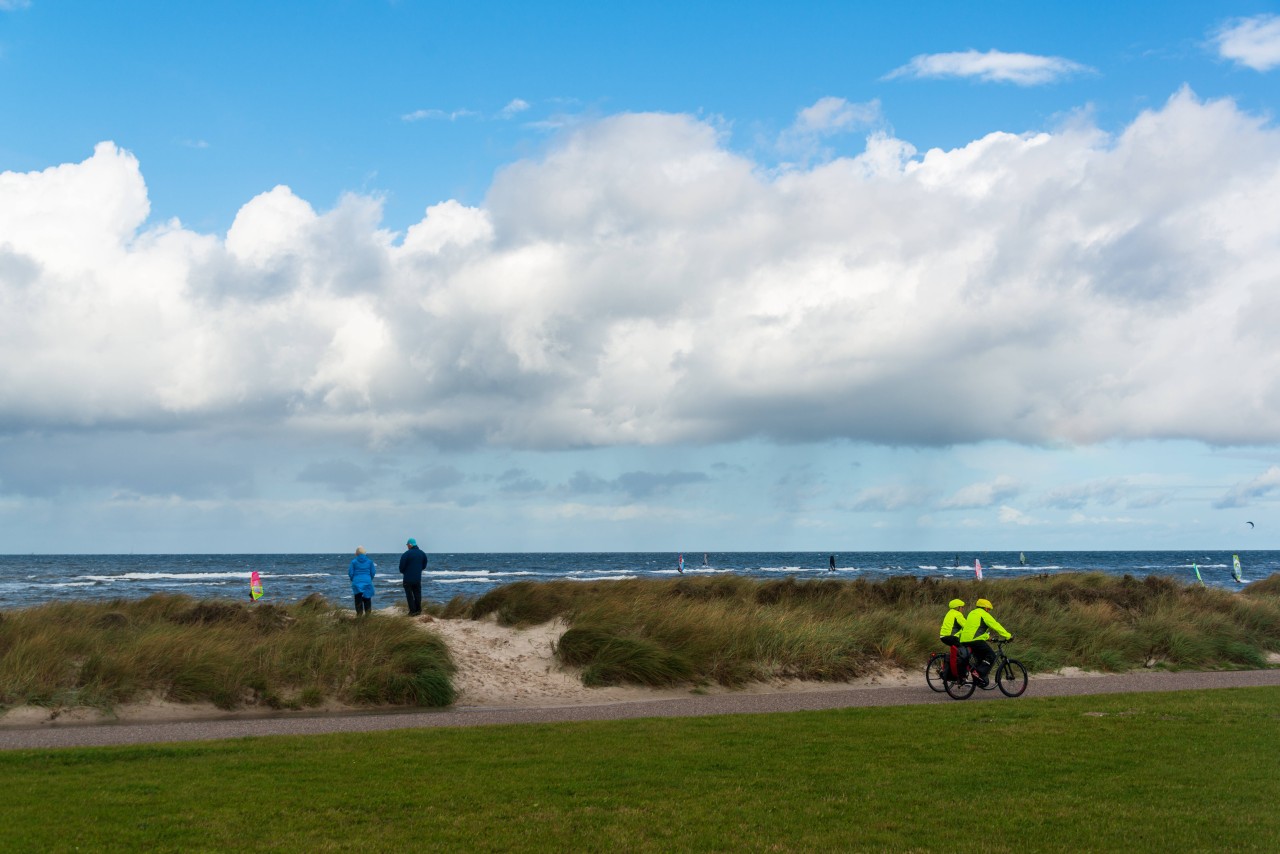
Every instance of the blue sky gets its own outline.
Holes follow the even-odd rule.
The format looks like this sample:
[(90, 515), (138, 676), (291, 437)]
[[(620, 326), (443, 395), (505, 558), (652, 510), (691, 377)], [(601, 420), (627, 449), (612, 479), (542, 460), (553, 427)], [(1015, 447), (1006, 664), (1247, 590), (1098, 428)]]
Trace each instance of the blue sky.
[(394, 550), (410, 532), (434, 550), (744, 550), (1280, 548), (1271, 519), (1280, 491), (1280, 384), (1272, 338), (1280, 308), (1280, 131), (1273, 120), (1280, 77), (1280, 3), (1005, 3), (858, 3), (442, 4), (413, 2), (121, 3), (0, 0), (0, 303), (11, 328), (0, 353), (0, 552)]

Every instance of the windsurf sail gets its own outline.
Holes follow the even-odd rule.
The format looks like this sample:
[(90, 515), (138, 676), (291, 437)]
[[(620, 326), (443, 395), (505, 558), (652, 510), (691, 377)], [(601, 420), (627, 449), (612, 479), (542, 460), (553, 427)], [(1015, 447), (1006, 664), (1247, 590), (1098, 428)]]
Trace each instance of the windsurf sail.
[(254, 570), (251, 574), (251, 598), (256, 601), (262, 597), (264, 592), (261, 577), (258, 571)]
[(976, 579), (980, 581), (983, 580), (983, 572), (980, 560), (975, 559), (974, 567)]
[(1027, 561), (1025, 553), (1020, 553), (1020, 566), (1027, 566)]
[(1203, 587), (1204, 586), (1204, 582), (1198, 567), (1198, 564), (1193, 563), (1193, 567), (1196, 577)]
[(1234, 579), (1238, 583), (1243, 583), (1242, 568), (1238, 555), (1233, 554), (1233, 568), (1232, 570)]

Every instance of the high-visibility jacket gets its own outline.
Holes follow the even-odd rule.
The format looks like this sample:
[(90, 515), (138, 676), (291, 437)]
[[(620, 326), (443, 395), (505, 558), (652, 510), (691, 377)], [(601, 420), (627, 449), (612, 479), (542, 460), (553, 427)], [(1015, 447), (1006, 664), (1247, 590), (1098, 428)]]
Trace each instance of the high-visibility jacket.
[(961, 643), (968, 643), (978, 640), (984, 641), (990, 639), (990, 630), (994, 630), (1006, 640), (1013, 636), (989, 613), (984, 608), (974, 607), (970, 611), (966, 618), (965, 624), (960, 636)]
[(964, 614), (957, 609), (952, 608), (948, 611), (942, 622), (939, 633), (940, 637), (944, 637), (961, 634), (967, 622)]

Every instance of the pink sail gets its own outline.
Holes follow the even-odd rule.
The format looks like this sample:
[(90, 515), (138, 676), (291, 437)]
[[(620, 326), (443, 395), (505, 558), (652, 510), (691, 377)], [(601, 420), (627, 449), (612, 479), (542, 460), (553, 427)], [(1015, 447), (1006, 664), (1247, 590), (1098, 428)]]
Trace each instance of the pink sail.
[(979, 560), (975, 559), (974, 567), (976, 579), (980, 581), (983, 580), (983, 574), (982, 567)]
[(251, 598), (255, 601), (263, 596), (263, 588), (261, 578), (259, 572), (255, 570), (251, 572)]

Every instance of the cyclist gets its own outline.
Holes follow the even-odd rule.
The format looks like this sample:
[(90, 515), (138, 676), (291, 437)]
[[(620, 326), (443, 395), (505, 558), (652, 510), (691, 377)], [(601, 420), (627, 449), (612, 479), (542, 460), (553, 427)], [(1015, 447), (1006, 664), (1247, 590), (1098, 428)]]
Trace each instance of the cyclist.
[(941, 642), (948, 646), (953, 648), (950, 654), (949, 662), (946, 666), (947, 670), (951, 670), (953, 665), (957, 668), (961, 667), (958, 657), (961, 650), (956, 648), (959, 644), (959, 636), (965, 628), (967, 621), (966, 617), (960, 609), (965, 607), (965, 602), (958, 598), (949, 601), (949, 609), (942, 622), (939, 633)]
[(995, 660), (995, 652), (986, 641), (990, 638), (990, 631), (994, 630), (1007, 641), (1013, 637), (988, 611), (993, 608), (991, 601), (981, 597), (968, 614), (959, 639), (962, 644), (967, 645), (977, 660), (977, 666), (981, 685), (986, 687), (988, 674)]
[(944, 618), (940, 627), (940, 638), (943, 643), (949, 646), (955, 645), (958, 641), (958, 637), (963, 630), (967, 622), (965, 615), (958, 609), (965, 608), (965, 602), (957, 598), (949, 602), (949, 609)]

